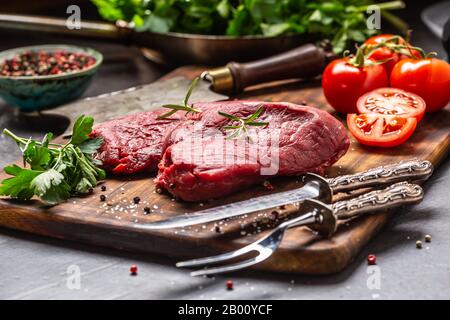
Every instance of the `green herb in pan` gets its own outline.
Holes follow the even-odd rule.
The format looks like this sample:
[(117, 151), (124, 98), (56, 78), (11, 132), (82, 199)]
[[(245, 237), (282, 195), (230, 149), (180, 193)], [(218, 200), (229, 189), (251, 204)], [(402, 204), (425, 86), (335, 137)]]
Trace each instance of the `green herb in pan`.
[(367, 9), (372, 4), (377, 3), (384, 18), (388, 20), (399, 28), (407, 29), (404, 22), (387, 11), (404, 7), (404, 3), (400, 1), (392, 1), (381, 3), (369, 0), (222, 0), (93, 0), (103, 18), (111, 21), (124, 20), (132, 23), (138, 31), (167, 32), (178, 32), (196, 34), (208, 34), (233, 36), (252, 35), (276, 36), (284, 34), (314, 34), (319, 39), (330, 39), (337, 54), (350, 47), (350, 42), (362, 42), (377, 31), (367, 28)]

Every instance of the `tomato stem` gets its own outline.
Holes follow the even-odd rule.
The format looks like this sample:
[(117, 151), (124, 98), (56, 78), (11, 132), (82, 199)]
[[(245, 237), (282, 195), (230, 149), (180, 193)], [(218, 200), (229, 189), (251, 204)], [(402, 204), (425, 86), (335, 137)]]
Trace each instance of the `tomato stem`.
[(427, 58), (433, 58), (437, 56), (439, 54), (436, 52), (430, 52), (426, 54), (425, 57), (425, 58), (429, 59)]
[(360, 68), (364, 67), (366, 58), (363, 52), (363, 50), (359, 47), (357, 47), (357, 51), (356, 53), (355, 60), (356, 66)]
[[(427, 57), (423, 49), (419, 47), (411, 46), (408, 41), (398, 35), (382, 41), (375, 45), (363, 45), (366, 57), (369, 57), (376, 50), (380, 48), (386, 48), (391, 50), (397, 53), (409, 56), (410, 58), (417, 59)], [(420, 57), (419, 57), (412, 51), (414, 50), (419, 53)], [(409, 35), (406, 37), (409, 38)]]
[(384, 63), (389, 60), (377, 61), (373, 61), (368, 59), (373, 52), (373, 51), (377, 49), (377, 46), (364, 46), (364, 45), (360, 47), (356, 46), (357, 50), (356, 54), (353, 56), (349, 56), (348, 64), (349, 62), (349, 64), (358, 68), (362, 68), (366, 66), (377, 64), (381, 64)]

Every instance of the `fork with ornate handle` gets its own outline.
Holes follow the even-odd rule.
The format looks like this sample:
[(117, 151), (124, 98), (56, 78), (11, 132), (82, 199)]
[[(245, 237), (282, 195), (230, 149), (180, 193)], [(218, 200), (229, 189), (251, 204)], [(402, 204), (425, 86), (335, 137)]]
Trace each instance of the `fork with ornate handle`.
[(423, 197), (423, 191), (421, 187), (415, 184), (411, 184), (406, 182), (400, 182), (382, 190), (373, 191), (355, 198), (349, 200), (337, 202), (331, 205), (312, 199), (305, 200), (300, 204), (298, 203), (290, 204), (288, 210), (296, 211), (300, 213), (298, 216), (284, 222), (279, 225), (268, 234), (259, 240), (238, 250), (215, 256), (176, 263), (176, 267), (184, 267), (205, 266), (213, 264), (230, 262), (237, 258), (243, 257), (252, 252), (256, 252), (258, 256), (235, 263), (231, 263), (218, 267), (191, 272), (192, 276), (215, 274), (228, 272), (243, 269), (261, 262), (269, 258), (276, 250), (279, 246), (286, 230), (290, 228), (302, 226), (307, 226), (324, 236), (328, 237), (336, 232), (338, 221), (351, 219), (370, 214), (376, 211), (380, 211), (396, 207), (407, 204), (412, 204), (420, 202)]

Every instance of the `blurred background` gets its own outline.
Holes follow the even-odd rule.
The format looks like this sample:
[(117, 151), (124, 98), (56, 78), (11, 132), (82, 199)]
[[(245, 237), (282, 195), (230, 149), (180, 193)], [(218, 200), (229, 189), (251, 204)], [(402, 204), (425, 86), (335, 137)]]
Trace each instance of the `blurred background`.
[[(83, 39), (54, 34), (48, 35), (36, 29), (36, 32), (22, 31), (14, 31), (2, 29), (3, 40), (0, 44), (0, 50), (21, 46), (48, 43), (63, 43), (90, 46), (101, 51), (105, 56), (105, 62), (110, 72), (120, 72), (118, 80), (111, 84), (110, 91), (123, 88), (123, 83), (131, 82), (136, 85), (150, 82), (176, 67), (175, 64), (151, 63), (137, 53), (139, 49), (134, 46), (127, 46), (119, 42), (107, 42), (90, 39)], [(96, 6), (89, 0), (43, 0), (39, 1), (17, 0), (8, 2), (3, 0), (0, 6), (0, 14), (4, 13), (47, 16), (62, 18), (67, 18), (66, 10), (69, 5), (76, 4), (81, 8), (81, 21), (104, 21), (99, 14)], [(410, 28), (413, 29), (412, 42), (424, 47), (427, 52), (436, 51), (443, 59), (446, 55), (441, 40), (425, 25), (421, 16), (425, 8), (442, 1), (417, 1), (405, 0), (406, 8), (392, 11), (391, 12), (408, 23)], [(383, 19), (382, 26), (382, 32), (397, 33), (399, 32)], [(441, 20), (446, 16), (450, 20), (450, 12), (440, 12), (440, 17), (432, 16), (427, 20)], [(99, 93), (99, 88), (94, 85), (90, 89), (87, 94)], [(132, 72), (142, 67), (144, 72)], [(115, 66), (126, 64), (123, 69)], [(122, 75), (121, 70), (128, 70)], [(102, 71), (107, 72), (104, 66)], [(449, 3), (450, 1), (443, 1)]]
[[(83, 96), (92, 96), (152, 82), (177, 67), (177, 65), (156, 63), (144, 57), (139, 47), (118, 41), (100, 41), (96, 39), (79, 38), (60, 34), (47, 34), (36, 29), (35, 31), (1, 29), (2, 37), (0, 44), (0, 51), (17, 47), (44, 44), (52, 44), (61, 43), (85, 46), (91, 47), (101, 52), (104, 56), (104, 62), (97, 75), (97, 79), (109, 79), (107, 85), (102, 81), (94, 81), (87, 91)], [(99, 14), (95, 5), (89, 0), (42, 0), (38, 1), (20, 0), (14, 1), (1, 1), (0, 8), (0, 14), (18, 14), (56, 17), (65, 19), (69, 16), (66, 12), (68, 5), (77, 4), (81, 9), (81, 21), (104, 21)], [(424, 9), (441, 1), (406, 1), (406, 9), (390, 11), (408, 23), (412, 31), (412, 43), (422, 47), (428, 52), (437, 52), (441, 58), (446, 56), (442, 41), (425, 25), (421, 16)], [(382, 33), (399, 33), (391, 25), (382, 21)], [(11, 113), (11, 108), (0, 101), (0, 115)], [(450, 18), (450, 11), (441, 13), (445, 17)], [(430, 20), (439, 20), (432, 16)]]
[[(175, 69), (178, 65), (156, 63), (146, 58), (136, 45), (127, 44), (118, 40), (112, 41), (101, 41), (97, 39), (90, 39), (57, 34), (47, 34), (36, 28), (32, 31), (1, 29), (2, 37), (0, 44), (0, 51), (18, 47), (45, 44), (57, 44), (61, 43), (91, 47), (101, 52), (104, 57), (104, 61), (95, 79), (84, 95), (85, 97), (94, 96), (152, 82), (167, 73)], [(68, 15), (66, 11), (69, 5), (76, 4), (81, 8), (81, 21), (104, 21), (99, 14), (96, 6), (89, 0), (42, 0), (38, 1), (20, 0), (13, 1), (1, 1), (0, 8), (0, 14), (16, 14), (54, 17), (67, 19)], [(424, 23), (421, 15), (426, 8), (440, 1), (406, 1), (406, 8), (392, 11), (395, 15), (407, 22), (412, 30), (412, 43), (424, 48), (427, 52), (436, 51), (442, 59), (446, 54), (441, 41)], [(14, 128), (18, 118), (14, 116), (15, 110), (0, 100), (0, 127), (12, 126)], [(63, 131), (66, 124), (60, 124), (54, 121), (50, 121), (50, 128), (42, 128), (42, 123), (37, 124), (39, 131), (50, 129), (56, 133)], [(399, 33), (391, 25), (382, 20), (382, 33)], [(450, 19), (450, 10), (439, 14)], [(31, 121), (27, 126), (33, 128), (33, 123), (28, 117), (26, 121)], [(436, 19), (433, 15), (430, 20), (438, 20), (443, 18)], [(16, 156), (11, 154), (11, 158)]]

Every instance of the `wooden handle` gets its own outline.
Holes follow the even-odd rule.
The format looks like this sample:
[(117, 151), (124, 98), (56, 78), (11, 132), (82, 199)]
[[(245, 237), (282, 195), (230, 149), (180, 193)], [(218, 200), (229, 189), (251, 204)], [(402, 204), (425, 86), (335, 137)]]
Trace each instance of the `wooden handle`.
[(317, 76), (322, 72), (326, 64), (327, 56), (324, 50), (312, 44), (307, 44), (284, 53), (267, 58), (247, 63), (242, 63), (232, 62), (227, 65), (233, 75), (234, 83), (234, 92), (239, 92), (248, 87), (256, 84), (286, 79), (303, 78), (308, 78)]
[(108, 23), (98, 22), (81, 21), (81, 29), (69, 29), (66, 24), (66, 20), (57, 18), (38, 16), (17, 15), (7, 14), (0, 14), (0, 28), (33, 31), (53, 33), (84, 37), (91, 37), (99, 39), (126, 39), (131, 30), (127, 26), (118, 24), (116, 25)]

